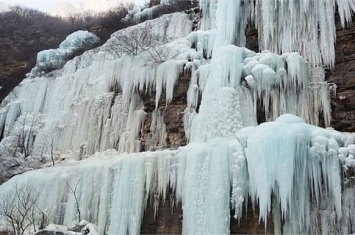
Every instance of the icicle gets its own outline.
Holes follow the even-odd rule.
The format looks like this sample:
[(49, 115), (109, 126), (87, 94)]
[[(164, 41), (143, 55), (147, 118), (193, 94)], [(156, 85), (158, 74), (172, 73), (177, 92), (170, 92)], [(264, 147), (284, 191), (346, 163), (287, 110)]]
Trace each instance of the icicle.
[(182, 61), (169, 60), (158, 67), (158, 69), (156, 81), (156, 108), (158, 107), (158, 103), (162, 92), (163, 87), (165, 88), (166, 92), (166, 103), (170, 103), (173, 97), (173, 93), (174, 89), (177, 79), (182, 72), (186, 61), (182, 60)]
[(167, 135), (166, 130), (166, 125), (164, 121), (164, 117), (160, 110), (154, 110), (152, 114), (152, 120), (150, 128), (150, 134), (148, 138), (147, 145), (147, 146), (149, 150), (153, 150), (155, 148), (164, 148), (166, 145), (166, 139)]
[(215, 30), (211, 30), (209, 31), (195, 31), (188, 35), (187, 39), (188, 39), (193, 43), (191, 44), (195, 46), (198, 48), (196, 48), (198, 52), (202, 53), (202, 56), (207, 59), (210, 59), (212, 55), (212, 51), (215, 41), (217, 33), (217, 31)]
[(341, 21), (342, 27), (344, 27), (347, 25), (351, 24), (352, 17), (354, 12), (355, 12), (355, 2), (347, 0), (336, 0)]
[(202, 0), (199, 4), (201, 10), (203, 15), (201, 23), (201, 29), (205, 31), (208, 30), (215, 28), (216, 13), (218, 1), (216, 0)]
[(216, 15), (216, 22), (217, 32), (216, 45), (222, 45), (233, 44), (239, 46), (245, 46), (246, 40), (245, 32), (247, 21), (247, 17), (246, 12), (248, 12), (248, 5), (249, 1), (237, 0), (232, 1), (218, 1), (218, 5)]

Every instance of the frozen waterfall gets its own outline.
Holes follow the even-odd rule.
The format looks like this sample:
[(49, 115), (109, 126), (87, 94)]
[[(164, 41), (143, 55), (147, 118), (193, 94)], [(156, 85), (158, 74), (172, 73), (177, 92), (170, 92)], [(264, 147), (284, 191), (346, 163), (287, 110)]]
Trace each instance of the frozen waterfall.
[[(192, 32), (192, 17), (184, 13), (170, 14), (115, 32), (105, 44), (67, 62), (63, 68), (44, 75), (26, 79), (0, 104), (0, 138), (1, 176), (18, 164), (26, 167), (55, 158), (64, 160), (55, 166), (29, 171), (14, 177), (0, 186), (0, 199), (14, 193), (17, 187), (25, 188), (29, 184), (38, 194), (38, 206), (46, 215), (50, 223), (68, 224), (78, 219), (77, 205), (81, 212), (81, 217), (97, 225), (100, 234), (136, 234), (140, 232), (144, 212), (152, 201), (154, 210), (158, 212), (159, 200), (168, 197), (168, 191), (173, 192), (169, 199), (176, 205), (181, 202), (183, 210), (183, 234), (230, 234), (231, 209), (239, 221), (248, 202), (259, 209), (259, 222), (273, 220), (275, 233), (296, 234), (300, 233), (315, 234), (354, 233), (355, 189), (351, 176), (355, 166), (355, 135), (318, 127), (322, 122), (326, 128), (330, 126), (330, 91), (336, 87), (325, 81), (324, 66), (333, 67), (335, 34), (334, 17), (336, 3), (343, 26), (350, 22), (355, 5), (351, 0), (308, 1), (258, 0), (199, 0), (203, 17), (200, 21), (200, 29)], [(166, 126), (164, 122), (164, 113), (159, 110), (162, 100), (168, 105), (173, 101), (175, 89), (182, 74), (190, 76), (183, 122), (188, 145), (180, 148), (141, 152), (141, 131), (148, 115), (143, 98), (147, 95), (154, 98), (150, 122), (151, 137), (156, 139), (154, 148), (162, 149), (166, 147)], [(245, 29), (253, 21), (259, 32), (259, 43), (263, 51), (258, 53), (245, 48), (246, 40)], [(132, 37), (141, 37), (142, 33), (150, 33), (152, 38), (129, 49), (124, 42)], [(68, 186), (76, 188), (77, 204)], [(258, 126), (258, 119), (266, 120)]]

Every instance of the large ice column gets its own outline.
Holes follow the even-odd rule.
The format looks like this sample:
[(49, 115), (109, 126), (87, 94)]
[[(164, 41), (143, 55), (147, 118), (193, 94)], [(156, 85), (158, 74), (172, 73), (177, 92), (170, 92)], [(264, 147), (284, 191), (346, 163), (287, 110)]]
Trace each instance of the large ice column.
[[(231, 45), (213, 50), (213, 57), (211, 65), (204, 65), (198, 68), (192, 78), (188, 94), (188, 107), (185, 111), (185, 122), (189, 135), (190, 141), (189, 145), (179, 150), (178, 177), (176, 191), (177, 200), (181, 200), (183, 207), (183, 234), (228, 234), (230, 221), (230, 195), (233, 194), (232, 203), (237, 215), (241, 214), (241, 209), (245, 196), (244, 174), (245, 165), (242, 147), (236, 139), (236, 132), (243, 127), (244, 123), (243, 117), (247, 116), (252, 121), (253, 116), (244, 115), (249, 110), (253, 110), (253, 106), (250, 93), (243, 93), (240, 86), (242, 74), (244, 50)], [(198, 97), (201, 91), (202, 99), (198, 114), (194, 115)], [(241, 106), (250, 101), (245, 107)], [(246, 97), (251, 99), (240, 100)]]
[(217, 38), (216, 42), (221, 45), (232, 44), (239, 46), (245, 46), (246, 42), (246, 38), (245, 34), (247, 22), (249, 7), (249, 2), (244, 0), (240, 0), (228, 1), (223, 0), (218, 2), (216, 16)]
[(237, 210), (241, 209), (244, 197), (244, 181), (245, 177), (243, 169), (245, 167), (242, 147), (238, 142), (232, 139), (222, 138), (217, 138), (212, 141), (204, 143), (193, 143), (180, 149), (178, 153), (179, 161), (177, 168), (178, 175), (176, 187), (176, 194), (177, 200), (182, 200), (183, 212), (183, 234), (229, 234), (231, 193), (233, 194), (232, 203)]
[(225, 0), (221, 1), (215, 0), (204, 0), (200, 2), (200, 8), (203, 16), (201, 20), (201, 30), (205, 31), (212, 30), (217, 28), (218, 33), (217, 36), (217, 42), (222, 45), (233, 44), (239, 46), (244, 46), (246, 42), (245, 32), (248, 18), (249, 19), (250, 12), (253, 8), (253, 4), (252, 1), (250, 6), (249, 0), (241, 0), (229, 1)]
[(147, 145), (147, 150), (162, 149), (166, 147), (166, 140), (167, 134), (166, 129), (166, 125), (164, 121), (164, 115), (161, 111), (156, 109), (152, 113), (152, 120), (150, 128), (150, 132), (148, 136)]
[(72, 163), (65, 166), (59, 166), (32, 171), (16, 176), (9, 181), (0, 186), (0, 200), (3, 200), (3, 196), (16, 194), (16, 188), (25, 188), (30, 185), (37, 189), (37, 193), (33, 190), (32, 195), (38, 195), (38, 206), (47, 216), (50, 223), (64, 224), (68, 225), (79, 219), (74, 195), (70, 188), (75, 189), (75, 196), (77, 197), (81, 218), (92, 222), (98, 225), (99, 233), (112, 235), (123, 234), (139, 234), (142, 218), (150, 196), (155, 195), (165, 197), (171, 176), (169, 172), (170, 163), (177, 151), (167, 151), (129, 155), (125, 154), (119, 156), (118, 152), (110, 150), (102, 153), (98, 153), (91, 158), (78, 163)]
[(201, 0), (199, 4), (200, 8), (202, 12), (203, 16), (201, 20), (201, 30), (207, 31), (206, 30), (214, 29), (216, 26), (216, 12), (217, 8), (218, 0)]
[[(205, 141), (217, 137), (232, 137), (243, 125), (246, 120), (242, 120), (243, 114), (248, 112), (248, 108), (252, 109), (253, 105), (250, 98), (247, 105), (248, 98), (242, 101), (240, 100), (245, 94), (240, 87), (243, 69), (243, 60), (246, 55), (244, 49), (230, 45), (223, 47), (214, 49), (214, 56), (212, 60), (212, 66), (203, 66), (197, 71), (199, 74), (200, 85), (205, 81), (205, 85), (203, 88), (202, 99), (199, 113), (193, 120), (190, 133), (190, 137), (191, 141)], [(205, 74), (204, 69), (212, 70)], [(255, 120), (252, 115), (248, 120)], [(250, 124), (255, 126), (256, 122)], [(188, 109), (186, 113), (188, 116)]]

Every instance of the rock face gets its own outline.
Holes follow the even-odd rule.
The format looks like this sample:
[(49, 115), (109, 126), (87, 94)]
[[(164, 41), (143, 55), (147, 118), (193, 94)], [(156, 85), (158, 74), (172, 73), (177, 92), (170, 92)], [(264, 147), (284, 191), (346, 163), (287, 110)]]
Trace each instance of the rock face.
[[(165, 94), (160, 98), (158, 110), (161, 114), (163, 116), (163, 120), (166, 126), (166, 131), (167, 135), (165, 140), (166, 142), (165, 146), (161, 147), (176, 149), (181, 146), (185, 146), (187, 144), (187, 140), (185, 134), (183, 122), (183, 113), (187, 105), (187, 92), (189, 85), (190, 76), (191, 76), (189, 72), (185, 72), (185, 73), (181, 75), (176, 86), (174, 90), (174, 96), (172, 101), (170, 104), (166, 104)], [(144, 104), (145, 112), (147, 112), (147, 116), (144, 122), (141, 135), (142, 151), (146, 151), (149, 150), (148, 141), (151, 134), (152, 117), (152, 113), (155, 108), (155, 93), (149, 94), (141, 94)]]
[(337, 84), (337, 92), (336, 97), (333, 97), (332, 102), (332, 126), (337, 130), (345, 132), (355, 132), (355, 25), (350, 26), (345, 29), (341, 27), (339, 20), (337, 20), (337, 38), (335, 50), (336, 54), (335, 62), (336, 62), (334, 70), (331, 71), (329, 76), (328, 81)]
[(160, 3), (160, 0), (150, 0), (150, 2), (149, 6), (151, 7), (157, 5), (161, 4)]
[(182, 218), (183, 213), (182, 208), (180, 204), (171, 208), (171, 204), (170, 197), (164, 201), (162, 200), (159, 201), (159, 209), (154, 220), (154, 208), (150, 205), (144, 215), (141, 232), (141, 234), (163, 234), (167, 233), (172, 234), (182, 234), (182, 222), (183, 216)]
[[(171, 205), (172, 202), (169, 198), (164, 201), (162, 200), (159, 201), (159, 209), (154, 220), (154, 210), (152, 205), (148, 206), (148, 207), (144, 215), (141, 231), (141, 234), (182, 234), (182, 227), (183, 213), (181, 205), (182, 204), (176, 205), (172, 208)], [(265, 230), (264, 222), (259, 224), (259, 211), (257, 211), (257, 206), (255, 211), (253, 211), (251, 203), (249, 203), (248, 210), (243, 212), (243, 218), (239, 221), (233, 218), (233, 211), (231, 221), (230, 230), (231, 234), (263, 234), (265, 233), (270, 234), (274, 232), (273, 228), (273, 224), (272, 219), (268, 220), (267, 230)]]

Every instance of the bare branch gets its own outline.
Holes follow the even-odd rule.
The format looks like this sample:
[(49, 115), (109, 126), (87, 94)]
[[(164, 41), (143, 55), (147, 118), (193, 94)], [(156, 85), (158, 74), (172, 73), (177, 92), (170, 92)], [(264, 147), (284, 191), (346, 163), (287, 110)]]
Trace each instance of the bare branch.
[(27, 229), (31, 226), (33, 226), (33, 230), (36, 231), (36, 225), (38, 221), (38, 215), (40, 210), (37, 204), (38, 198), (37, 190), (33, 186), (27, 183), (20, 186), (17, 184), (13, 185), (14, 192), (10, 191), (2, 196), (0, 203), (0, 215), (2, 215), (7, 226), (11, 228), (12, 233), (16, 235), (20, 235), (24, 234)]
[(76, 194), (77, 187), (80, 181), (80, 179), (78, 179), (77, 183), (75, 185), (74, 189), (70, 186), (68, 182), (66, 182), (68, 188), (70, 192), (74, 197), (75, 201), (75, 205), (78, 215), (78, 222), (82, 221), (81, 220), (81, 213), (79, 205), (79, 202), (77, 196), (77, 192)]

